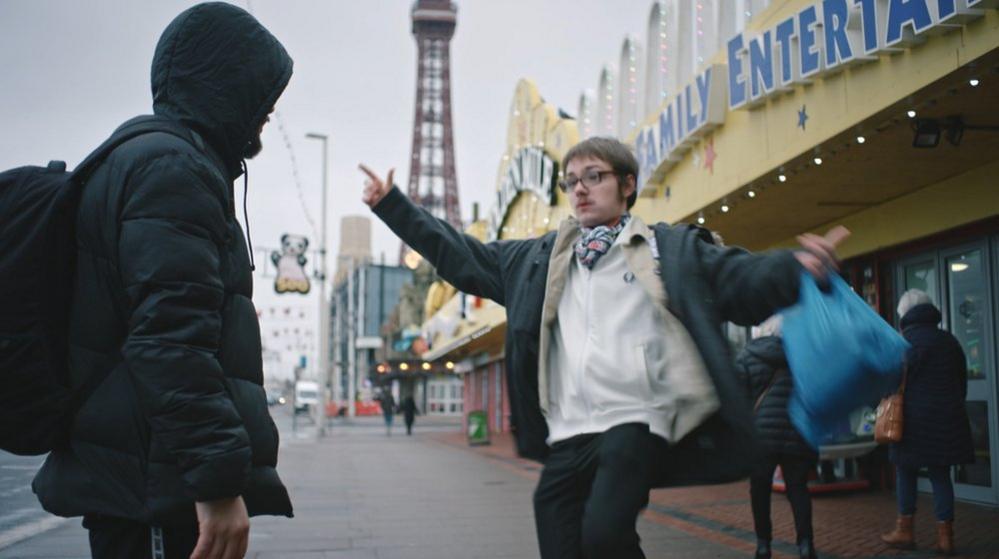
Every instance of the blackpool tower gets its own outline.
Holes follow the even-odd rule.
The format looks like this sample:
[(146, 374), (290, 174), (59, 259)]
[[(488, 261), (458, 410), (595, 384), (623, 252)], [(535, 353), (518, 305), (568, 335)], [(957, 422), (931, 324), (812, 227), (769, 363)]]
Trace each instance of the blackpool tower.
[[(450, 62), (450, 41), (455, 31), (457, 6), (448, 0), (417, 0), (411, 9), (412, 31), (418, 46), (416, 91), (408, 190), (409, 197), (417, 204), (427, 209), (435, 216), (445, 220), (460, 230), (461, 220), (455, 168), (451, 111)], [(401, 258), (405, 256), (406, 247), (402, 246)]]

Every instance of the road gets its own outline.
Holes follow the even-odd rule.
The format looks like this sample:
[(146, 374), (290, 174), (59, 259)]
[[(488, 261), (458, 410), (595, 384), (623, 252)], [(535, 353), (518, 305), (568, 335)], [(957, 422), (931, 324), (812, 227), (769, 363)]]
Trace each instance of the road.
[[(38, 557), (86, 557), (86, 533), (80, 526), (80, 519), (66, 519), (53, 516), (43, 511), (31, 489), (31, 481), (45, 457), (22, 457), (0, 451), (0, 558), (14, 557), (8, 550), (20, 542), (26, 542), (16, 547), (23, 550), (29, 539)], [(317, 426), (306, 416), (293, 417), (289, 406), (277, 406), (270, 409), (281, 436), (283, 450), (288, 445), (306, 445), (317, 438)], [(330, 424), (331, 436), (336, 437), (346, 429), (356, 436), (375, 437), (385, 433), (384, 423), (379, 418), (360, 418), (352, 422), (339, 419)], [(427, 420), (420, 418), (419, 431), (424, 432), (452, 431), (458, 428), (460, 419), (452, 418)], [(405, 436), (401, 416), (396, 418), (393, 435)]]

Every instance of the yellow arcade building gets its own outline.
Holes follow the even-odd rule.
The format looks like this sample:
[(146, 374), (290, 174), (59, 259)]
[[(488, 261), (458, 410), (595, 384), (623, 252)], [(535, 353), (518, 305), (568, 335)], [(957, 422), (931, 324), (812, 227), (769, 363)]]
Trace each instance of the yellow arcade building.
[[(957, 498), (999, 506), (999, 401), (997, 329), (999, 325), (999, 2), (988, 0), (798, 0), (763, 2), (745, 0), (744, 18), (733, 20), (727, 2), (652, 1), (644, 42), (631, 35), (623, 40), (619, 68), (601, 68), (597, 95), (583, 93), (576, 119), (561, 117), (557, 107), (544, 103), (530, 80), (518, 82), (510, 110), (507, 147), (499, 166), (496, 196), (487, 218), (471, 228), (483, 240), (532, 237), (554, 228), (571, 210), (556, 186), (558, 162), (569, 147), (588, 135), (613, 135), (633, 145), (641, 166), (639, 199), (633, 211), (648, 222), (697, 222), (720, 234), (726, 243), (755, 250), (796, 245), (795, 236), (844, 224), (853, 234), (841, 247), (845, 278), (883, 318), (897, 326), (897, 298), (910, 287), (926, 290), (944, 315), (942, 326), (958, 338), (968, 358), (967, 409), (974, 437), (976, 463), (952, 468)], [(485, 410), (492, 430), (508, 429), (502, 364), (504, 313), (496, 304), (456, 294), (426, 323), (433, 347), (423, 358), (452, 360), (465, 376), (465, 410)], [(684, 44), (688, 20), (698, 32)]]

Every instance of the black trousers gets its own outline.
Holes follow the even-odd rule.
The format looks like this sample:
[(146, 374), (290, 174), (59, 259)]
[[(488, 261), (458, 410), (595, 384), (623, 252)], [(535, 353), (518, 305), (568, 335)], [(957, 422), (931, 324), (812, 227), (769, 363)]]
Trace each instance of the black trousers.
[(655, 472), (661, 471), (666, 458), (667, 444), (665, 440), (650, 433), (647, 425), (632, 423), (614, 427), (601, 434), (580, 435), (554, 444), (542, 471), (534, 496), (536, 526), (542, 559), (591, 559), (606, 558), (621, 559), (644, 558), (636, 528), (638, 513), (648, 505), (649, 492), (655, 481)]
[(780, 465), (786, 488), (786, 496), (791, 506), (798, 544), (805, 539), (813, 541), (811, 499), (807, 489), (807, 480), (808, 474), (815, 464), (814, 460), (808, 458), (789, 455), (768, 455), (750, 479), (751, 504), (755, 530), (758, 540), (772, 541), (771, 504), (772, 481), (775, 468)]
[(153, 547), (153, 530), (151, 526), (130, 520), (100, 515), (86, 515), (83, 521), (83, 527), (88, 530), (92, 557), (96, 559), (188, 559), (193, 551), (198, 539), (198, 530), (196, 525), (182, 526), (167, 526), (158, 530), (162, 535), (162, 542), (157, 544), (163, 554), (154, 558)]

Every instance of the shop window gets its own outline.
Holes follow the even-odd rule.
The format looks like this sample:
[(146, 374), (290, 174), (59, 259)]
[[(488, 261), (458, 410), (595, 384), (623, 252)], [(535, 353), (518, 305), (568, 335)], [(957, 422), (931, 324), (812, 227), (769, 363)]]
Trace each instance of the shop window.
[(935, 305), (939, 306), (938, 297), (938, 279), (936, 271), (936, 266), (934, 260), (928, 260), (909, 264), (904, 267), (904, 282), (905, 290), (912, 289), (918, 289), (927, 293), (933, 301)]
[(950, 331), (959, 340), (965, 353), (969, 379), (984, 379), (986, 375), (983, 365), (986, 340), (985, 320), (987, 311), (987, 292), (988, 286), (980, 249), (975, 249), (946, 259)]
[(726, 322), (723, 327), (727, 339), (729, 343), (732, 355), (736, 355), (744, 348), (748, 341), (750, 328), (740, 326), (730, 322)]

